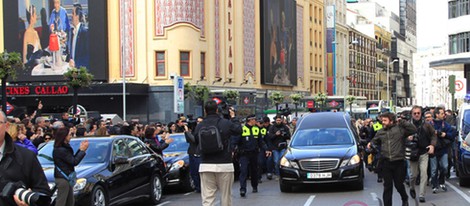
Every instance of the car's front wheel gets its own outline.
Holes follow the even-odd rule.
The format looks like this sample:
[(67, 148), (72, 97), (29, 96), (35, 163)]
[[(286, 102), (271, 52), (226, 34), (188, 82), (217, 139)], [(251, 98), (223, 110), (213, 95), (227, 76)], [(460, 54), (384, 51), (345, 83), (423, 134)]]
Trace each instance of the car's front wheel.
[(104, 188), (102, 186), (98, 185), (93, 189), (91, 196), (91, 205), (94, 206), (107, 206), (108, 204), (108, 200), (106, 196), (106, 192)]
[(163, 190), (163, 185), (161, 179), (161, 178), (158, 174), (154, 174), (152, 178), (151, 177), (150, 198), (150, 202), (153, 204), (157, 204), (161, 201)]

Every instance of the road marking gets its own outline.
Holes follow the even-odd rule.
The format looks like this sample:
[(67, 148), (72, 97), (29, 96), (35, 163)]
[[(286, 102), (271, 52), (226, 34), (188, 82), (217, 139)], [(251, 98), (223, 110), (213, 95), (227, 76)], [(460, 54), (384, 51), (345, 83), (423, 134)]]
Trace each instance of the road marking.
[(315, 197), (315, 195), (311, 195), (304, 205), (305, 206), (310, 206), (313, 201)]
[(184, 194), (186, 196), (191, 194), (195, 192), (189, 192)]
[(374, 201), (378, 201), (378, 197), (376, 193), (372, 192), (373, 193), (370, 193), (372, 197), (372, 198)]
[(470, 203), (470, 197), (468, 196), (462, 191), (453, 185), (447, 182), (445, 184), (450, 187), (454, 190), (461, 196), (469, 203)]
[(161, 206), (171, 203), (171, 201), (166, 201), (164, 202), (157, 205), (157, 206)]

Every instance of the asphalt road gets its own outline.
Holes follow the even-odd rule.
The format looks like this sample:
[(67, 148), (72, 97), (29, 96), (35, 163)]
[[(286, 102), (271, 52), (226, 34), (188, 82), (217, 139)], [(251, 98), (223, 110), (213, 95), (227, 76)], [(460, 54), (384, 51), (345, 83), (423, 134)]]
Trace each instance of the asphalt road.
[[(243, 205), (267, 205), (272, 206), (276, 205), (289, 206), (379, 206), (383, 205), (382, 200), (383, 185), (376, 182), (376, 175), (366, 170), (365, 186), (364, 190), (360, 191), (353, 190), (349, 185), (312, 185), (295, 188), (294, 193), (284, 193), (280, 192), (278, 180), (267, 180), (263, 176), (263, 183), (258, 186), (259, 193), (251, 193), (251, 189), (249, 186), (247, 195), (244, 199), (239, 196), (239, 185), (238, 181), (234, 182), (232, 193), (234, 206)], [(453, 174), (447, 183), (448, 191), (432, 194), (431, 188), (427, 186), (426, 203), (419, 203), (410, 199), (410, 205), (432, 206), (449, 205), (470, 205), (470, 188), (460, 187), (458, 184), (458, 178)], [(171, 190), (166, 190), (162, 201), (158, 206), (191, 206), (201, 205), (200, 193), (179, 193), (176, 188)], [(400, 195), (394, 189), (393, 198), (394, 205), (401, 205)], [(127, 205), (147, 205), (144, 203), (135, 203)], [(216, 205), (221, 205), (219, 200)], [(409, 191), (409, 187), (405, 188)]]

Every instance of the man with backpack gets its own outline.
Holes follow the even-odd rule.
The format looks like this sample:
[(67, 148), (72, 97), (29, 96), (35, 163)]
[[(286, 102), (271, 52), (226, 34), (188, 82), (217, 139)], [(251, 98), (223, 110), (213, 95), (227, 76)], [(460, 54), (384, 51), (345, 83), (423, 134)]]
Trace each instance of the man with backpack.
[(204, 108), (206, 113), (206, 117), (201, 123), (197, 125), (193, 133), (201, 156), (201, 163), (199, 169), (201, 184), (201, 190), (202, 206), (214, 206), (216, 197), (215, 196), (218, 190), (220, 190), (221, 196), (221, 206), (231, 206), (232, 202), (231, 191), (234, 179), (234, 168), (232, 160), (232, 150), (230, 147), (230, 140), (233, 136), (237, 136), (241, 135), (242, 131), (240, 123), (235, 117), (235, 113), (233, 109), (230, 109), (230, 114), (231, 120), (221, 118), (217, 113), (218, 104), (212, 100), (210, 100), (205, 103)]

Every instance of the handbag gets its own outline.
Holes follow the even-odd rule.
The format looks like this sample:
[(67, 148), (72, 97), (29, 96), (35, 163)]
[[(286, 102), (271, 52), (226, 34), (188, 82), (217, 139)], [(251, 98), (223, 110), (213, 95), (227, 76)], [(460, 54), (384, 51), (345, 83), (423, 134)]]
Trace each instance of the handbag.
[(53, 33), (51, 35), (50, 33), (49, 42), (49, 50), (53, 52), (58, 51), (59, 49), (59, 39), (57, 35), (58, 34)]
[(74, 186), (76, 183), (77, 178), (76, 176), (76, 172), (74, 171), (68, 175), (67, 175), (58, 167), (56, 167), (61, 174), (63, 175), (66, 180), (68, 180), (69, 183), (71, 187), (75, 187)]

